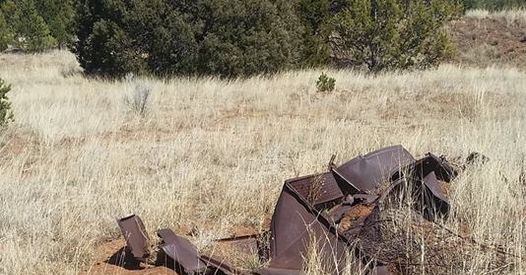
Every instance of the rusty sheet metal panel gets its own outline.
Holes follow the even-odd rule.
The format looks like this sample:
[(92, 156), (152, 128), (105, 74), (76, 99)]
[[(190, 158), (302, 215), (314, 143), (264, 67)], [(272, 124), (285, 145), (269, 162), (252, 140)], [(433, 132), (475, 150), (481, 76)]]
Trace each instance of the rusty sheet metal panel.
[(436, 198), (442, 201), (447, 203), (448, 199), (441, 185), (438, 181), (434, 171), (432, 171), (427, 175), (423, 178), (423, 182), (426, 186)]
[(393, 182), (390, 191), (385, 193), (395, 192), (398, 184), (403, 180), (404, 174), (413, 184), (413, 197), (420, 198), (417, 209), (427, 219), (432, 221), (439, 217), (447, 217), (450, 207), (447, 195), (440, 180), (446, 182), (452, 181), (458, 174), (458, 173), (447, 160), (429, 153), (423, 158), (415, 161), (402, 168), (403, 174), (396, 173), (392, 177)]
[(338, 179), (343, 177), (344, 183), (340, 182), (340, 186), (343, 190), (345, 194), (353, 194), (374, 191), (383, 182), (389, 181), (391, 176), (402, 167), (415, 161), (414, 157), (404, 148), (401, 145), (384, 148), (370, 153), (364, 156), (360, 156), (340, 166), (332, 169)]
[(337, 274), (343, 270), (346, 256), (347, 246), (344, 240), (331, 231), (331, 224), (324, 215), (315, 210), (307, 201), (290, 183), (295, 181), (293, 180), (287, 182), (284, 187), (279, 199), (272, 219), (271, 232), (270, 254), (271, 258), (269, 269), (275, 269), (280, 274), (288, 274), (283, 272), (289, 271), (295, 274), (303, 269), (304, 256), (308, 255), (309, 245), (313, 245), (313, 240), (316, 239), (318, 252), (322, 255), (323, 263), (333, 274)]
[(446, 195), (440, 182), (438, 181), (434, 171), (425, 176), (423, 180), (424, 184), (433, 196), (435, 207), (438, 210), (442, 213), (445, 214), (449, 212), (449, 201)]
[(448, 216), (450, 209), (450, 205), (448, 200), (445, 194), (442, 190), (441, 183), (437, 180), (434, 172), (430, 172), (422, 181), (421, 184), (423, 185), (421, 196), (422, 206), (420, 211), (424, 218), (430, 221), (434, 221), (438, 218), (443, 218)]
[(214, 258), (199, 254), (196, 247), (187, 239), (181, 236), (176, 234), (170, 229), (162, 229), (157, 232), (162, 241), (160, 247), (166, 255), (172, 259), (179, 267), (183, 269), (184, 274), (247, 274), (247, 273), (231, 267), (223, 261)]
[[(432, 171), (425, 176), (421, 181), (425, 187), (422, 194), (424, 202), (424, 210), (422, 214), (426, 219), (430, 220), (434, 220), (439, 217), (447, 217), (450, 210), (450, 206), (449, 201), (442, 185), (438, 180), (435, 171)], [(440, 170), (437, 171), (441, 174)]]
[(188, 273), (203, 272), (207, 269), (206, 264), (203, 263), (200, 258), (196, 247), (187, 239), (177, 235), (170, 229), (162, 229), (157, 232), (159, 237), (162, 239), (162, 243), (160, 247), (164, 252), (168, 256), (181, 266), (187, 274)]
[(140, 261), (145, 261), (149, 255), (148, 254), (148, 242), (149, 240), (146, 233), (145, 227), (142, 221), (138, 216), (134, 215), (129, 215), (131, 216), (116, 220), (126, 241), (127, 248), (134, 258)]
[(450, 163), (444, 159), (436, 156), (430, 153), (428, 153), (425, 157), (417, 161), (413, 164), (415, 172), (417, 177), (422, 178), (426, 176), (431, 172), (435, 172), (436, 178), (441, 181), (450, 182), (458, 176), (458, 172), (454, 169)]
[(323, 205), (343, 198), (343, 194), (334, 177), (330, 172), (312, 175), (286, 180), (285, 185), (291, 186), (299, 195), (307, 200), (307, 202), (315, 207), (323, 208)]
[(439, 181), (450, 182), (459, 175), (458, 173), (448, 161), (443, 158), (428, 153), (425, 157), (416, 161), (405, 169), (409, 172), (416, 182), (424, 185), (425, 188), (422, 188), (422, 194), (418, 194), (424, 198), (423, 206), (425, 211), (422, 213), (426, 219), (433, 220), (437, 217), (445, 217), (448, 215), (450, 208), (448, 197), (442, 185)]

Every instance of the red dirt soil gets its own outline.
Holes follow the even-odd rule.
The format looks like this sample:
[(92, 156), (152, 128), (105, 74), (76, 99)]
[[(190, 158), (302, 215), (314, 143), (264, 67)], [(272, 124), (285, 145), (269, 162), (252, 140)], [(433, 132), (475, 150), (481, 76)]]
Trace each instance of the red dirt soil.
[(163, 274), (177, 274), (176, 272), (168, 268), (161, 266), (153, 266), (142, 264), (138, 267), (131, 267), (124, 264), (123, 266), (115, 265), (115, 261), (112, 260), (113, 256), (120, 252), (125, 245), (125, 240), (113, 240), (104, 243), (97, 248), (96, 255), (95, 264), (90, 267), (90, 269), (80, 274), (122, 274), (126, 275)]
[(451, 23), (449, 27), (452, 34), (453, 40), (457, 46), (458, 53), (457, 62), (470, 66), (485, 67), (493, 65), (508, 65), (526, 69), (526, 24), (518, 22), (508, 22), (503, 18), (462, 18), (462, 19)]
[[(116, 274), (133, 275), (156, 274), (179, 274), (172, 269), (162, 266), (157, 266), (141, 263), (138, 267), (129, 264), (133, 259), (122, 259), (122, 251), (126, 244), (123, 238), (115, 240), (108, 240), (97, 247), (93, 265), (87, 270), (80, 274)], [(239, 241), (237, 242), (217, 242), (213, 249), (213, 256), (228, 260), (230, 263), (238, 265), (244, 260), (242, 259), (258, 252), (252, 246), (256, 244), (249, 241)], [(232, 229), (232, 234), (224, 237), (232, 238), (256, 234), (258, 231), (247, 226), (238, 226)]]

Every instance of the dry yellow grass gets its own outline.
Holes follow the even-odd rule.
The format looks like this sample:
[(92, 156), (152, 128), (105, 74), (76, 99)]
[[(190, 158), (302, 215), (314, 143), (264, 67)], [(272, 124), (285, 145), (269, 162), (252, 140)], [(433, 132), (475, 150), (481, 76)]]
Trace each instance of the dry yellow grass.
[[(446, 223), (450, 227), (458, 230), (461, 219), (468, 233), (479, 241), (499, 243), (520, 256), (512, 273), (526, 274), (524, 257), (526, 242), (526, 183), (519, 180), (526, 150), (526, 73), (513, 69), (472, 69), (446, 65), (430, 71), (370, 76), (350, 71), (327, 71), (328, 75), (336, 78), (336, 91), (330, 94), (318, 94), (314, 86), (320, 70), (282, 73), (276, 77), (229, 81), (210, 79), (133, 80), (149, 86), (152, 91), (149, 111), (144, 117), (134, 114), (123, 99), (133, 91), (134, 81), (105, 81), (82, 78), (72, 54), (58, 51), (40, 55), (0, 55), (0, 76), (13, 85), (11, 96), (16, 121), (0, 138), (0, 274), (22, 274), (77, 273), (90, 268), (96, 247), (102, 240), (120, 238), (115, 219), (130, 213), (137, 213), (144, 219), (150, 234), (164, 226), (183, 233), (194, 227), (201, 233), (195, 241), (202, 248), (210, 247), (212, 238), (227, 236), (237, 227), (261, 228), (272, 211), (284, 179), (324, 170), (332, 153), (338, 153), (339, 162), (390, 144), (402, 144), (418, 157), (429, 151), (447, 154), (450, 158), (465, 157), (472, 151), (482, 152), (492, 159), (486, 166), (470, 169), (454, 183), (452, 193), (454, 217)], [(459, 274), (470, 273), (488, 260), (469, 261)]]
[(470, 18), (487, 19), (487, 18), (492, 19), (502, 19), (506, 21), (509, 25), (517, 24), (521, 26), (526, 25), (526, 9), (517, 9), (497, 11), (491, 11), (480, 9), (476, 9), (474, 10), (468, 10), (466, 13), (466, 17)]

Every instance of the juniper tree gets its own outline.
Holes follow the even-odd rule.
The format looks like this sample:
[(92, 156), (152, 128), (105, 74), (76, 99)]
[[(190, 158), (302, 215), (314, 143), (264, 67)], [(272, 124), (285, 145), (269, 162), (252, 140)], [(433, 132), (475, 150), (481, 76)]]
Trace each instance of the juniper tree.
[(33, 1), (34, 0), (17, 0), (16, 2), (12, 0), (8, 0), (2, 3), (2, 9), (8, 25), (9, 25), (13, 35), (13, 44), (16, 46), (28, 51), (33, 52), (41, 51), (52, 47), (55, 43), (55, 39), (50, 35), (50, 31), (43, 18), (39, 14)]
[(303, 48), (302, 57), (305, 61), (305, 65), (310, 66), (324, 65), (328, 63), (330, 58), (330, 49), (328, 44), (328, 40), (330, 32), (330, 28), (329, 23), (334, 14), (331, 8), (332, 1), (328, 0), (299, 0), (297, 7), (298, 16), (300, 19), (304, 28), (303, 38)]
[(10, 29), (8, 26), (2, 11), (0, 8), (0, 52), (5, 50), (9, 47), (7, 46), (12, 43), (12, 38)]
[(304, 61), (301, 57), (303, 28), (295, 12), (293, 4), (285, 0), (187, 0), (179, 1), (159, 0), (115, 1), (83, 0), (79, 6), (76, 35), (78, 39), (73, 48), (81, 65), (87, 73), (108, 76), (122, 76), (128, 72), (149, 73), (159, 75), (219, 75), (225, 77), (234, 77), (270, 73), (299, 66)]
[(73, 0), (37, 0), (36, 4), (39, 14), (45, 21), (49, 29), (51, 36), (55, 38), (58, 44), (58, 46), (63, 47), (73, 40), (73, 22), (75, 11), (74, 7), (75, 1)]
[(431, 0), (427, 1), (409, 0), (349, 0), (347, 7), (333, 20), (334, 33), (331, 40), (336, 59), (341, 63), (353, 66), (366, 66), (370, 71), (377, 72), (384, 70), (391, 70), (415, 68), (426, 68), (437, 64), (451, 55), (452, 51), (452, 44), (444, 28), (444, 24), (459, 14), (460, 8), (453, 0)]

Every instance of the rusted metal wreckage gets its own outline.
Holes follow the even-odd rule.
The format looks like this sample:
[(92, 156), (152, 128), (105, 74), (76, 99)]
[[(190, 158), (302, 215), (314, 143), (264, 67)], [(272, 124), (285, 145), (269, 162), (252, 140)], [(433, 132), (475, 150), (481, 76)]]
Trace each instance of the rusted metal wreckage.
[[(179, 272), (187, 274), (204, 273), (211, 274), (259, 274), (263, 275), (303, 274), (305, 257), (314, 238), (325, 269), (334, 274), (341, 274), (349, 257), (359, 257), (360, 261), (367, 262), (368, 274), (392, 274), (388, 264), (375, 256), (374, 249), (367, 249), (367, 243), (356, 241), (362, 232), (377, 230), (376, 225), (382, 222), (379, 218), (383, 203), (392, 198), (398, 198), (403, 194), (410, 194), (414, 201), (413, 208), (427, 220), (432, 221), (439, 217), (447, 217), (450, 206), (443, 184), (452, 181), (459, 173), (445, 158), (436, 156), (430, 153), (417, 161), (403, 146), (392, 146), (356, 158), (340, 166), (336, 166), (331, 159), (327, 172), (321, 174), (306, 176), (285, 181), (282, 191), (275, 208), (268, 237), (269, 245), (257, 242), (258, 253), (262, 261), (268, 261), (267, 267), (254, 272), (247, 272), (233, 268), (220, 260), (199, 254), (195, 246), (186, 238), (176, 234), (171, 229), (160, 229), (157, 234), (161, 238), (160, 251), (165, 255), (157, 259), (167, 258)], [(149, 241), (143, 223), (137, 215), (117, 220), (127, 244), (127, 251), (138, 261), (145, 261), (149, 257), (148, 250)], [(381, 242), (382, 234), (373, 235)]]

